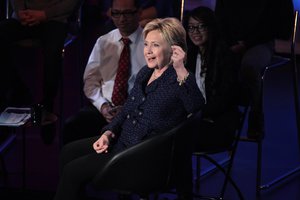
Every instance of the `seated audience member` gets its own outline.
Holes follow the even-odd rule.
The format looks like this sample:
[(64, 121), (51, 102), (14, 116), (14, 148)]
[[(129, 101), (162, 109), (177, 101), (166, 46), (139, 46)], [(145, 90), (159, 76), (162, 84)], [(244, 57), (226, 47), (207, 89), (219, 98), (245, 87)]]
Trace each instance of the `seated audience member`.
[[(142, 28), (144, 27), (146, 23), (158, 17), (157, 9), (155, 6), (155, 0), (138, 0), (137, 2), (139, 5), (139, 7), (141, 10), (139, 18), (139, 23)], [(105, 29), (107, 32), (115, 28), (116, 28), (116, 26), (112, 21), (108, 21), (108, 22), (106, 25)], [(110, 19), (111, 18), (111, 14), (115, 12), (110, 11), (112, 10), (111, 9), (110, 7), (107, 11), (107, 15)]]
[(262, 72), (270, 62), (274, 52), (274, 39), (289, 39), (291, 35), (293, 23), (293, 4), (292, 0), (248, 0), (244, 1), (236, 0), (217, 0), (216, 3), (215, 12), (218, 19), (220, 21), (222, 34), (234, 53), (240, 57), (240, 80), (243, 84), (250, 94), (250, 104), (251, 108), (248, 120), (248, 137), (253, 138), (262, 138), (264, 135), (264, 117), (262, 105), (261, 76)]
[(197, 148), (212, 148), (220, 146), (227, 146), (232, 143), (239, 118), (239, 113), (237, 105), (238, 85), (237, 59), (226, 44), (220, 37), (217, 21), (213, 12), (210, 8), (200, 6), (187, 13), (186, 20), (186, 27), (188, 34), (188, 43), (187, 66), (195, 75), (197, 84), (203, 95), (206, 102), (202, 110), (202, 114), (199, 122), (195, 130), (198, 130), (195, 136), (195, 141)]
[[(237, 104), (237, 84), (238, 80), (237, 67), (237, 60), (226, 44), (221, 40), (217, 23), (214, 13), (210, 8), (200, 6), (186, 13), (184, 21), (188, 34), (188, 42), (187, 65), (188, 69), (194, 73), (197, 84), (205, 99), (205, 104), (202, 109), (201, 115), (196, 116), (195, 122), (188, 131), (192, 133), (192, 151), (206, 151), (213, 150), (217, 148), (227, 147), (233, 143), (235, 130), (237, 129), (239, 120), (239, 112)], [(190, 167), (185, 168), (185, 175), (186, 183), (192, 182), (192, 162), (189, 160)], [(189, 187), (193, 188), (192, 184)]]
[[(166, 18), (164, 19), (157, 19), (147, 23), (144, 29), (144, 54), (147, 64), (139, 72), (130, 94), (122, 109), (110, 123), (102, 129), (101, 136), (92, 137), (74, 142), (64, 146), (61, 153), (61, 176), (56, 193), (55, 200), (77, 199), (82, 185), (92, 179), (105, 165), (106, 161), (117, 153), (123, 150), (139, 143), (147, 138), (157, 134), (161, 134), (174, 127), (179, 123), (186, 119), (187, 115), (201, 109), (204, 103), (203, 97), (197, 86), (194, 75), (189, 73), (183, 64), (186, 57), (186, 36), (184, 28), (178, 20), (174, 18)], [(181, 181), (177, 182), (181, 184), (185, 183)], [(177, 189), (180, 191), (180, 184)]]
[[(172, 4), (174, 4), (174, 2), (170, 0), (159, 1), (157, 0), (139, 0), (139, 3), (142, 10), (140, 17), (140, 26), (143, 27), (150, 21), (156, 18), (173, 17), (175, 16), (174, 13)], [(107, 28), (107, 30), (114, 28), (114, 24), (110, 23), (108, 23)], [(109, 8), (106, 15), (111, 16), (111, 11)]]
[(117, 28), (99, 38), (95, 44), (88, 61), (84, 74), (84, 92), (89, 101), (89, 103), (76, 114), (67, 119), (64, 126), (63, 137), (63, 144), (65, 144), (78, 139), (87, 138), (93, 136), (97, 136), (102, 127), (112, 120), (117, 112), (121, 107), (112, 101), (113, 92), (117, 90), (113, 88), (116, 79), (121, 53), (124, 48), (122, 38), (128, 38), (131, 42), (129, 46), (130, 52), (129, 75), (123, 78), (127, 88), (128, 93), (132, 88), (137, 73), (146, 63), (143, 53), (144, 40), (142, 34), (142, 29), (139, 25), (140, 8), (137, 0), (114, 0), (111, 5), (112, 19)]
[(13, 8), (13, 13), (12, 18), (0, 21), (0, 58), (1, 62), (0, 83), (0, 102), (1, 106), (28, 106), (33, 103), (30, 95), (28, 89), (21, 80), (21, 76), (12, 64), (13, 56), (10, 51), (14, 43), (20, 40), (31, 38), (37, 38), (41, 40), (43, 52), (43, 60), (44, 64), (43, 73), (43, 94), (40, 102), (44, 107), (43, 117), (52, 116), (47, 114), (53, 113), (53, 108), (61, 77), (62, 57), (62, 50), (64, 46), (64, 42), (68, 31), (68, 19), (73, 12), (79, 0), (67, 0), (63, 1), (59, 0), (46, 0), (42, 1), (30, 0), (23, 1), (17, 0), (11, 0)]

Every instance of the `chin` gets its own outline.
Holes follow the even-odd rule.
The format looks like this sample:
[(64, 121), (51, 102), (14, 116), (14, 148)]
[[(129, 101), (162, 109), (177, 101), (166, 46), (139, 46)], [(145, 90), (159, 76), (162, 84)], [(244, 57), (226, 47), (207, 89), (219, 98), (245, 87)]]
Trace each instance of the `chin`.
[(159, 67), (156, 65), (148, 65), (148, 67), (152, 69), (157, 68)]
[(153, 63), (147, 63), (148, 67), (151, 68), (156, 68), (157, 66), (157, 64)]

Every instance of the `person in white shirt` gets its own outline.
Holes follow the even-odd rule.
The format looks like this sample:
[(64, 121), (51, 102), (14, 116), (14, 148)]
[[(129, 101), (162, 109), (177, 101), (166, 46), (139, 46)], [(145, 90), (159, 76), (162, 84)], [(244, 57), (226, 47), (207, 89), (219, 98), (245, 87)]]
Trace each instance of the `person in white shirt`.
[(119, 0), (113, 0), (111, 7), (111, 16), (114, 23), (117, 28), (98, 38), (90, 55), (84, 74), (84, 92), (90, 103), (83, 108), (76, 114), (67, 119), (64, 125), (63, 134), (63, 139), (62, 143), (65, 144), (78, 139), (94, 136), (99, 134), (100, 128), (110, 122), (123, 106), (114, 106), (111, 99), (116, 75), (118, 67), (118, 63), (123, 47), (122, 37), (130, 39), (130, 63), (131, 63), (128, 82), (128, 93), (132, 88), (137, 73), (146, 63), (143, 54), (144, 41), (142, 34), (142, 29), (139, 25), (139, 18), (141, 11), (138, 1), (134, 0), (127, 0), (123, 1)]

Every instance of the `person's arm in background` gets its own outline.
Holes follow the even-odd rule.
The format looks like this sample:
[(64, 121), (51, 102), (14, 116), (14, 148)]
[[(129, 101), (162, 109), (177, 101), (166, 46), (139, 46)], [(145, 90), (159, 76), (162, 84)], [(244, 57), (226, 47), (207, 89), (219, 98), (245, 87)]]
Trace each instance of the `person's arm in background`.
[(79, 3), (80, 0), (69, 0), (59, 1), (55, 4), (51, 4), (51, 5), (46, 1), (41, 1), (41, 3), (32, 4), (31, 5), (29, 1), (26, 6), (23, 0), (11, 0), (12, 5), (17, 19), (18, 17), (22, 24), (26, 25), (30, 25), (30, 26), (38, 24), (44, 21), (51, 20), (55, 20), (67, 22), (67, 18), (71, 15), (75, 8)]
[(10, 3), (14, 11), (25, 10), (26, 8), (24, 0), (10, 0)]
[(46, 15), (48, 20), (50, 20), (58, 17), (62, 17), (66, 16), (67, 17), (73, 12), (75, 7), (78, 5), (81, 0), (62, 0), (64, 1), (59, 1), (55, 4), (44, 8), (44, 11)]
[(114, 116), (110, 111), (113, 108), (105, 97), (103, 97), (102, 90), (102, 86), (103, 80), (99, 70), (101, 57), (101, 46), (100, 37), (95, 44), (93, 49), (90, 55), (87, 65), (85, 69), (83, 78), (84, 84), (84, 88), (83, 88), (85, 95), (94, 106), (96, 107), (106, 120), (108, 122), (110, 122)]

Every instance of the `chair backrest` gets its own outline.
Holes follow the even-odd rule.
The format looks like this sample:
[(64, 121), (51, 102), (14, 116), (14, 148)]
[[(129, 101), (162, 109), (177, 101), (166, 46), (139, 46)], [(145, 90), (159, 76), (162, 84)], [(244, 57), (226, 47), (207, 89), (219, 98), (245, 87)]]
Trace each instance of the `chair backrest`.
[(172, 129), (162, 134), (150, 138), (117, 154), (111, 159), (107, 163), (99, 172), (93, 181), (94, 186), (97, 188), (113, 190), (121, 192), (127, 192), (148, 195), (149, 193), (167, 190), (172, 184), (172, 177), (176, 138), (181, 131), (187, 124), (191, 118), (189, 118)]

